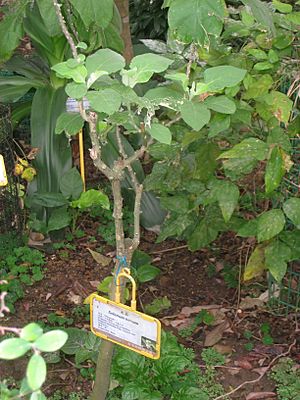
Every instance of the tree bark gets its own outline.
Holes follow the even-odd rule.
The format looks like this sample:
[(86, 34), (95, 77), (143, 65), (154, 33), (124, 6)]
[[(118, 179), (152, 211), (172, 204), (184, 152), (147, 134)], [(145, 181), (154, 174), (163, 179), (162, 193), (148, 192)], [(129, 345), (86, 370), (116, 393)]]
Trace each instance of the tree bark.
[(134, 56), (133, 51), (130, 28), (129, 11), (129, 0), (115, 0), (115, 3), (119, 11), (122, 21), (122, 31), (121, 35), (124, 42), (124, 48), (123, 55), (126, 60), (128, 64)]

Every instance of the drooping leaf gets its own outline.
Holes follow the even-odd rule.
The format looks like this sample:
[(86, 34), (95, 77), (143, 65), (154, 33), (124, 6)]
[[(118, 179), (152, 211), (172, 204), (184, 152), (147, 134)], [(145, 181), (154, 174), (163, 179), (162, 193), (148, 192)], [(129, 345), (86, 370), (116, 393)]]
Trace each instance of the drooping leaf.
[(121, 70), (125, 65), (125, 59), (119, 54), (109, 49), (99, 49), (92, 55), (87, 57), (86, 62), (86, 67), (89, 75), (98, 71), (105, 71), (110, 74), (110, 73), (114, 73)]
[(68, 338), (68, 336), (66, 332), (59, 330), (55, 330), (45, 333), (41, 336), (34, 342), (34, 346), (39, 350), (43, 352), (53, 352), (58, 350), (62, 347), (63, 347), (66, 342)]
[(122, 99), (121, 95), (113, 89), (104, 89), (99, 91), (89, 91), (86, 96), (91, 106), (95, 111), (99, 112), (103, 112), (110, 115), (118, 111), (121, 105)]
[(53, 231), (62, 229), (70, 225), (71, 221), (71, 216), (69, 212), (68, 211), (67, 207), (61, 207), (56, 209), (52, 212), (48, 221), (48, 225), (47, 228), (48, 232), (52, 232)]
[(215, 91), (223, 90), (226, 87), (231, 87), (235, 86), (243, 80), (246, 74), (246, 70), (231, 66), (218, 66), (216, 67), (209, 68), (204, 71), (204, 82), (208, 85), (210, 90)]
[(9, 338), (11, 339), (6, 339), (0, 342), (0, 359), (8, 360), (12, 360), (18, 358), (22, 356), (31, 348), (31, 344), (27, 342), (28, 341), (20, 338)]
[(221, 180), (217, 180), (215, 185), (217, 185), (213, 189), (218, 202), (221, 209), (224, 220), (227, 222), (229, 221), (238, 203), (239, 197), (240, 195), (238, 187), (230, 181)]
[(229, 129), (231, 120), (230, 116), (227, 115), (217, 114), (215, 115), (214, 115), (210, 122), (209, 131), (208, 137), (211, 138), (216, 136), (220, 133), (228, 129)]
[(286, 273), (287, 269), (287, 263), (291, 257), (291, 250), (289, 246), (279, 240), (274, 239), (271, 243), (269, 243), (265, 249), (265, 262), (266, 266), (273, 276), (278, 283), (280, 283)]
[(171, 2), (168, 17), (170, 29), (174, 31), (180, 39), (186, 42), (196, 41), (203, 45), (205, 42), (209, 42), (209, 35), (220, 36), (223, 26), (223, 20), (226, 13), (224, 3), (220, 0), (211, 1), (207, 0), (190, 0), (187, 6), (186, 0), (175, 0)]
[(29, 199), (30, 200), (30, 204), (37, 205), (39, 206), (52, 208), (53, 207), (58, 207), (68, 205), (68, 200), (61, 194), (63, 193), (50, 193), (46, 192), (46, 193), (41, 192), (37, 192), (32, 195)]
[(73, 201), (71, 204), (72, 208), (86, 209), (94, 206), (99, 205), (105, 209), (109, 209), (110, 208), (109, 199), (107, 195), (101, 191), (99, 190), (91, 189), (87, 191), (82, 193), (78, 200)]
[(161, 270), (158, 268), (149, 264), (146, 264), (139, 267), (136, 272), (138, 280), (142, 283), (147, 282), (152, 280), (156, 277), (161, 273)]
[(242, 1), (245, 5), (250, 7), (254, 17), (260, 24), (268, 29), (273, 35), (274, 37), (276, 34), (276, 30), (271, 12), (266, 3), (263, 2), (259, 0), (242, 0)]
[(206, 218), (203, 218), (190, 236), (188, 240), (188, 246), (191, 251), (195, 251), (207, 246), (209, 244), (217, 238), (219, 232), (217, 227), (213, 226)]
[(102, 28), (106, 28), (112, 20), (113, 16), (113, 10), (114, 4), (113, 0), (87, 0), (83, 2), (82, 0), (70, 0), (70, 2), (74, 7), (77, 11), (85, 24), (86, 28), (89, 28), (91, 24), (95, 25)]
[(7, 77), (0, 77), (0, 101), (4, 103), (10, 102), (14, 102), (18, 100), (23, 96), (33, 87), (38, 87), (40, 84), (40, 82), (35, 82), (34, 80), (20, 76), (9, 76)]
[(284, 175), (286, 171), (285, 170), (284, 162), (281, 149), (277, 146), (272, 149), (272, 150), (270, 158), (267, 163), (265, 175), (265, 180), (266, 192), (267, 194), (271, 193), (279, 186)]
[(243, 140), (243, 141), (236, 145), (231, 149), (227, 151), (223, 152), (219, 158), (225, 158), (229, 159), (234, 158), (253, 158), (259, 161), (264, 160), (267, 154), (268, 150), (268, 145), (260, 139), (255, 138), (251, 137), (253, 138), (248, 138)]
[(283, 212), (279, 209), (272, 209), (272, 210), (265, 212), (258, 218), (258, 222), (257, 235), (258, 242), (260, 242), (271, 239), (282, 231), (284, 227), (285, 223), (285, 218)]
[(20, 336), (20, 338), (21, 338), (29, 342), (34, 341), (43, 334), (43, 330), (38, 324), (34, 323), (30, 323), (23, 328), (22, 329)]
[(191, 102), (186, 101), (181, 107), (181, 112), (183, 120), (196, 131), (198, 131), (205, 125), (209, 122), (211, 115), (211, 114), (206, 105), (201, 103), (197, 103)]
[(195, 158), (196, 162), (193, 178), (201, 180), (202, 182), (206, 182), (213, 176), (218, 164), (217, 159), (220, 151), (217, 145), (213, 143), (204, 143), (200, 145), (195, 154)]
[(300, 198), (292, 197), (294, 198), (289, 198), (283, 205), (283, 210), (286, 215), (299, 230), (300, 228)]
[(233, 100), (230, 99), (226, 96), (213, 96), (206, 99), (205, 103), (208, 108), (220, 113), (227, 114), (234, 114), (236, 110), (236, 106)]
[(254, 251), (253, 251), (245, 268), (244, 275), (243, 277), (245, 281), (251, 280), (255, 277), (260, 276), (266, 268), (265, 263), (265, 246), (266, 245), (262, 244), (257, 246), (256, 247)]
[(63, 132), (70, 136), (78, 134), (78, 133), (82, 128), (84, 124), (84, 120), (83, 119), (79, 113), (75, 113), (65, 112), (58, 117), (55, 129), (55, 134), (60, 134)]
[(46, 374), (47, 370), (46, 363), (42, 356), (38, 354), (33, 354), (35, 355), (32, 355), (28, 363), (26, 372), (26, 376), (29, 387), (34, 391), (35, 391), (41, 388), (46, 379)]
[(74, 167), (68, 171), (61, 177), (60, 184), (60, 190), (65, 197), (72, 200), (78, 199), (83, 190), (83, 184), (81, 176), (76, 167)]
[(149, 132), (151, 136), (152, 137), (158, 141), (158, 142), (166, 144), (171, 144), (172, 138), (172, 134), (169, 128), (161, 124), (155, 123), (157, 124), (152, 124), (150, 128), (149, 127)]
[(56, 14), (55, 9), (52, 2), (48, 0), (37, 0), (37, 3), (39, 10), (41, 16), (49, 35), (52, 36), (56, 36), (61, 35), (63, 34)]

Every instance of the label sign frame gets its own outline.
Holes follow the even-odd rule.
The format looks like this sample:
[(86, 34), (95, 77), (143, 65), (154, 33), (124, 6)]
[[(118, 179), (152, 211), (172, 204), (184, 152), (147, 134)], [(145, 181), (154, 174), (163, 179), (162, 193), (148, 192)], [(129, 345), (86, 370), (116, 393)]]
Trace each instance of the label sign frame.
[(8, 181), (5, 166), (4, 159), (2, 155), (0, 153), (0, 187), (3, 187), (7, 185), (8, 183)]
[[(151, 359), (160, 359), (161, 337), (161, 324), (159, 320), (146, 314), (134, 310), (128, 306), (123, 304), (114, 302), (96, 294), (92, 294), (90, 298), (90, 330), (97, 336), (131, 350)], [(132, 337), (131, 342), (129, 337)]]

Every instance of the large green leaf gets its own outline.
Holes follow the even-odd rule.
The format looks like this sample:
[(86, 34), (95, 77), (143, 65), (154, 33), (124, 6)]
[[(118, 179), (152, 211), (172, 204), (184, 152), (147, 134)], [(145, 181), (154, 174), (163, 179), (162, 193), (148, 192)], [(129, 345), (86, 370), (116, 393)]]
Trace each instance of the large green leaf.
[(216, 96), (218, 97), (212, 96), (214, 97), (209, 97), (205, 102), (205, 104), (208, 108), (220, 113), (227, 114), (234, 114), (236, 110), (236, 106), (233, 100), (232, 100), (225, 96)]
[(156, 139), (158, 142), (166, 144), (171, 144), (172, 138), (172, 134), (169, 128), (161, 124), (152, 124), (150, 128), (149, 127), (149, 132), (152, 138)]
[(268, 161), (266, 168), (265, 177), (265, 181), (266, 193), (270, 193), (274, 191), (280, 184), (283, 177), (285, 173), (285, 167), (281, 149), (277, 146), (275, 147), (274, 147), (271, 153), (270, 159)]
[(86, 66), (89, 75), (98, 71), (105, 71), (108, 73), (114, 73), (124, 68), (125, 64), (125, 59), (119, 54), (109, 49), (100, 49), (86, 59)]
[(36, 85), (36, 87), (39, 86), (40, 82), (31, 81), (30, 79), (20, 76), (11, 76), (7, 77), (0, 77), (0, 102), (6, 103), (9, 102), (14, 102), (18, 100), (26, 94), (30, 89)]
[(196, 131), (198, 131), (205, 125), (209, 122), (211, 115), (211, 114), (206, 105), (202, 103), (196, 103), (187, 101), (186, 100), (181, 107), (181, 112), (183, 120)]
[(221, 114), (217, 114), (215, 115), (214, 115), (210, 122), (209, 131), (208, 137), (211, 138), (216, 136), (220, 133), (228, 129), (229, 129), (231, 120), (230, 116)]
[(83, 119), (79, 113), (74, 113), (64, 112), (58, 117), (55, 129), (55, 134), (60, 134), (63, 132), (70, 136), (78, 134), (78, 133), (82, 128), (84, 124), (84, 120)]
[(274, 209), (263, 213), (258, 219), (257, 236), (258, 242), (260, 242), (271, 239), (282, 231), (284, 227), (285, 223), (285, 219), (284, 215), (282, 211), (278, 209)]
[(204, 44), (205, 42), (209, 42), (209, 35), (220, 36), (223, 26), (223, 20), (226, 14), (225, 7), (225, 3), (221, 0), (216, 0), (212, 1), (208, 0), (189, 0), (188, 4), (186, 0), (175, 0), (171, 2), (168, 17), (170, 29), (174, 31), (178, 36), (181, 39), (186, 42), (190, 42), (195, 41)]
[(188, 240), (188, 246), (191, 251), (195, 251), (207, 246), (209, 244), (217, 238), (219, 232), (218, 227), (217, 227), (211, 224), (211, 223), (207, 218), (203, 218), (197, 226), (196, 228), (190, 236)]
[(62, 35), (62, 30), (59, 24), (58, 17), (57, 17), (53, 3), (51, 0), (37, 0), (37, 4), (42, 18), (46, 28), (50, 36)]
[(268, 145), (260, 139), (254, 138), (248, 138), (243, 140), (243, 141), (236, 145), (231, 149), (227, 151), (223, 152), (219, 158), (224, 158), (228, 159), (235, 158), (253, 158), (259, 161), (265, 160), (268, 150)]
[(227, 222), (229, 221), (238, 203), (239, 198), (240, 194), (237, 186), (229, 181), (221, 180), (215, 181), (215, 187), (213, 187), (213, 191), (215, 192), (215, 196), (218, 202), (221, 209), (224, 220)]
[(84, 0), (86, 1), (78, 0), (70, 0), (70, 2), (74, 7), (77, 11), (82, 19), (86, 27), (89, 28), (91, 24), (95, 25), (102, 28), (106, 28), (109, 24), (113, 17), (114, 4), (113, 0)]
[(198, 179), (204, 182), (208, 181), (213, 175), (217, 167), (217, 159), (220, 152), (218, 146), (213, 143), (202, 143), (197, 150), (195, 154), (195, 158), (196, 162), (193, 178)]
[(31, 324), (27, 324), (21, 331), (20, 338), (21, 338), (29, 342), (34, 341), (43, 334), (43, 330), (38, 324), (34, 323), (29, 323)]
[(28, 363), (26, 372), (26, 376), (29, 387), (34, 391), (38, 390), (42, 386), (46, 379), (46, 374), (47, 370), (46, 363), (42, 356), (38, 354), (33, 354), (35, 355), (32, 355)]
[(61, 177), (65, 172), (71, 168), (71, 150), (67, 138), (63, 135), (55, 135), (55, 129), (58, 116), (65, 110), (66, 96), (63, 88), (56, 90), (49, 87), (44, 89), (38, 89), (35, 94), (33, 100), (31, 114), (31, 146), (39, 148), (39, 152), (34, 162), (34, 164), (38, 172), (37, 177), (37, 190), (40, 192), (58, 192)]
[(61, 177), (60, 184), (60, 190), (65, 197), (72, 200), (78, 199), (83, 190), (83, 184), (81, 176), (78, 171), (76, 167), (74, 167), (68, 171)]
[(235, 86), (243, 80), (246, 74), (246, 70), (231, 66), (219, 66), (206, 69), (204, 73), (204, 82), (209, 86), (209, 90), (216, 91), (222, 90), (226, 87), (231, 87)]
[(85, 78), (86, 78), (88, 74), (87, 70), (83, 64), (77, 63), (77, 65), (71, 66), (70, 61), (74, 59), (69, 59), (71, 60), (54, 65), (51, 69), (56, 72), (57, 75), (62, 78), (72, 79), (75, 82), (80, 84), (84, 84), (85, 82)]
[(287, 270), (287, 263), (291, 258), (291, 250), (289, 246), (284, 243), (280, 241), (275, 239), (275, 240), (268, 244), (268, 245), (265, 249), (265, 264), (268, 269), (277, 282), (280, 283), (282, 280)]
[(95, 111), (99, 112), (103, 112), (110, 115), (118, 111), (121, 105), (122, 99), (121, 95), (113, 89), (104, 89), (99, 91), (89, 91), (86, 96), (91, 106)]
[(109, 209), (110, 207), (109, 199), (107, 195), (101, 191), (99, 190), (91, 189), (87, 191), (82, 193), (78, 200), (74, 200), (71, 204), (73, 208), (86, 209), (95, 206), (99, 205), (105, 209)]
[(294, 197), (289, 199), (283, 204), (283, 208), (284, 212), (286, 215), (299, 230), (300, 228), (300, 198), (299, 198)]
[(64, 331), (58, 330), (53, 330), (46, 333), (45, 333), (41, 336), (34, 342), (34, 346), (39, 350), (43, 352), (53, 352), (58, 350), (65, 345), (66, 342), (68, 338), (68, 334)]
[[(18, 13), (19, 12), (15, 12), (2, 19), (0, 23), (0, 35), (1, 39), (0, 54), (0, 65), (5, 61), (10, 58), (13, 52), (18, 45), (24, 33), (22, 22), (23, 16)], [(19, 7), (22, 9), (20, 11), (22, 12), (23, 7)]]
[(250, 7), (254, 17), (259, 23), (270, 31), (274, 36), (276, 35), (276, 31), (273, 19), (273, 17), (269, 8), (267, 4), (259, 0), (242, 0), (242, 1), (245, 5)]
[(59, 230), (64, 228), (70, 225), (71, 221), (71, 216), (69, 212), (68, 211), (67, 207), (63, 207), (53, 210), (53, 211), (50, 216), (47, 227), (47, 231), (49, 232)]

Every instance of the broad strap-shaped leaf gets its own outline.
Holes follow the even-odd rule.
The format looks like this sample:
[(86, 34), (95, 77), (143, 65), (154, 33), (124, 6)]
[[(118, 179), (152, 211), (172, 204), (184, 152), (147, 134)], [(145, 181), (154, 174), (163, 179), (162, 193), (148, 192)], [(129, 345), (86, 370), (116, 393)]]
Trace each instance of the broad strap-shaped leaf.
[(83, 119), (79, 113), (74, 113), (64, 112), (58, 117), (55, 130), (55, 134), (60, 134), (64, 132), (68, 135), (70, 136), (78, 134), (78, 133), (82, 128), (84, 124), (84, 120)]
[(70, 2), (79, 14), (84, 23), (87, 29), (92, 24), (102, 28), (106, 28), (112, 20), (113, 16), (113, 12), (114, 4), (113, 0), (84, 0), (86, 1), (78, 0), (70, 0)]
[(214, 111), (224, 114), (234, 114), (236, 110), (236, 106), (233, 100), (230, 99), (226, 96), (213, 96), (206, 99), (205, 104), (208, 108)]
[(204, 71), (204, 81), (208, 86), (210, 91), (217, 91), (222, 90), (227, 87), (231, 87), (235, 86), (241, 82), (244, 78), (246, 74), (246, 70), (231, 66), (219, 66), (215, 67), (209, 68)]
[(260, 242), (268, 240), (279, 234), (283, 229), (285, 225), (285, 218), (283, 212), (279, 209), (272, 209), (272, 210), (265, 212), (258, 218), (257, 237), (258, 242)]
[(243, 140), (243, 141), (236, 145), (231, 149), (227, 151), (223, 152), (219, 158), (225, 158), (229, 159), (233, 158), (253, 158), (259, 161), (261, 161), (266, 158), (269, 146), (266, 143), (259, 139), (251, 137)]
[(278, 283), (280, 283), (286, 273), (287, 269), (287, 263), (291, 258), (291, 251), (290, 247), (286, 244), (277, 239), (276, 239), (269, 243), (265, 249), (265, 264), (267, 268)]
[(267, 194), (272, 193), (280, 184), (283, 177), (285, 173), (285, 165), (284, 160), (282, 156), (282, 150), (276, 145), (272, 150), (270, 157), (267, 163), (265, 175), (265, 185)]
[(46, 28), (50, 36), (57, 36), (62, 35), (62, 31), (52, 2), (48, 0), (37, 0), (37, 4), (42, 18)]
[(181, 107), (180, 111), (183, 119), (186, 123), (196, 131), (198, 131), (207, 124), (210, 120), (211, 114), (209, 110), (205, 104), (201, 103), (197, 103), (193, 102), (185, 101)]
[(16, 102), (28, 92), (31, 88), (36, 87), (36, 88), (41, 86), (41, 82), (30, 79), (25, 77), (19, 76), (8, 76), (6, 77), (0, 77), (0, 102), (6, 103), (9, 102)]
[(92, 55), (87, 57), (86, 62), (86, 66), (89, 75), (98, 71), (105, 71), (110, 74), (110, 73), (114, 73), (121, 70), (125, 65), (125, 60), (123, 56), (109, 49), (99, 49)]
[(289, 199), (283, 204), (283, 208), (284, 212), (286, 215), (299, 230), (300, 228), (300, 198), (299, 198), (294, 197)]
[(186, 0), (174, 0), (169, 4), (170, 9), (169, 10), (168, 18), (170, 29), (182, 40), (188, 43), (194, 41), (203, 44), (209, 41), (209, 36), (212, 35), (217, 37), (221, 34), (223, 26), (223, 21), (226, 13), (225, 8), (225, 3), (221, 0), (216, 0), (212, 1), (208, 0), (189, 0), (188, 4)]

